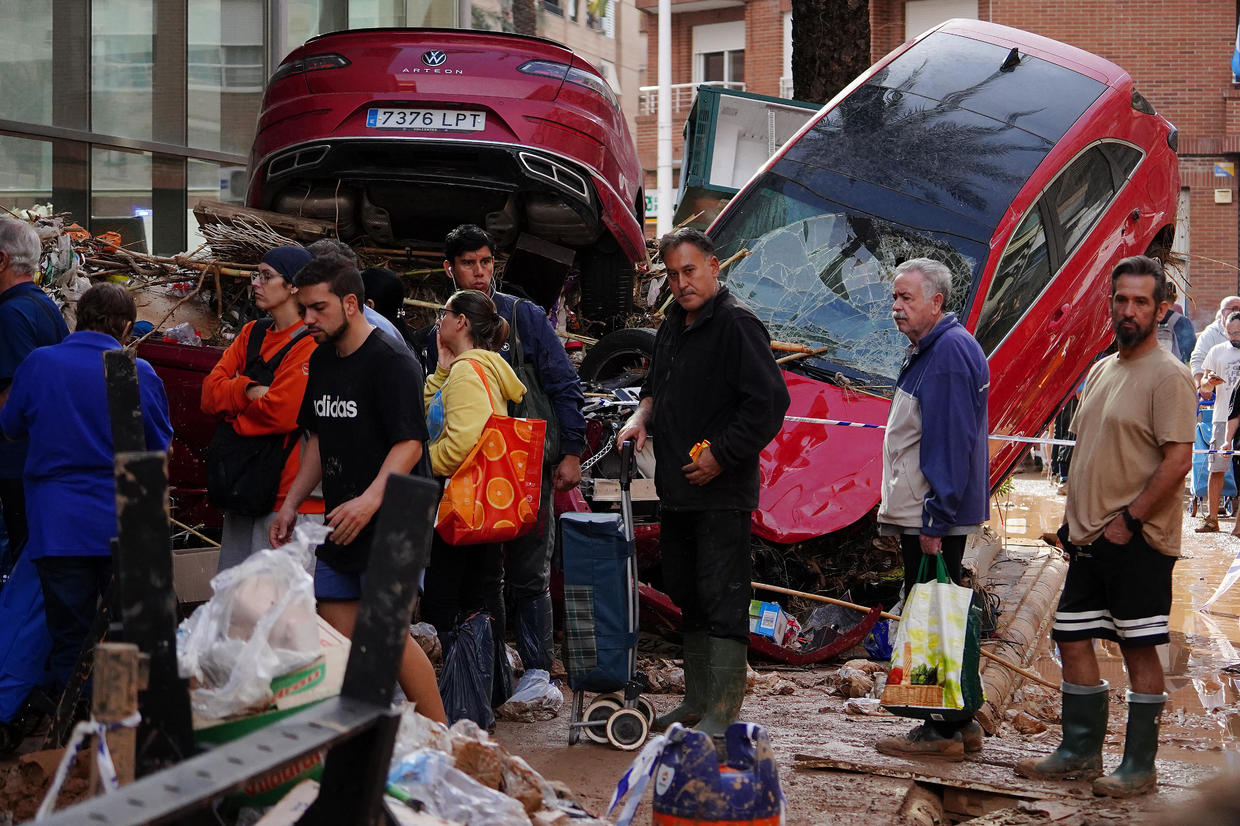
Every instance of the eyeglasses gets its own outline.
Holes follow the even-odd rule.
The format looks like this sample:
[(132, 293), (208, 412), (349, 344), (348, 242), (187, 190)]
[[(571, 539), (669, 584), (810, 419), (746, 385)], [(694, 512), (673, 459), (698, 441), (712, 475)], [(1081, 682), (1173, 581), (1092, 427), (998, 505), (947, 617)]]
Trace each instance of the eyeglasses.
[(437, 323), (442, 323), (442, 322), (448, 313), (459, 314), (447, 307), (443, 307), (436, 310), (436, 319)]
[(251, 271), (250, 280), (251, 284), (256, 285), (262, 285), (267, 283), (273, 279), (281, 276), (273, 274), (269, 274), (259, 270)]

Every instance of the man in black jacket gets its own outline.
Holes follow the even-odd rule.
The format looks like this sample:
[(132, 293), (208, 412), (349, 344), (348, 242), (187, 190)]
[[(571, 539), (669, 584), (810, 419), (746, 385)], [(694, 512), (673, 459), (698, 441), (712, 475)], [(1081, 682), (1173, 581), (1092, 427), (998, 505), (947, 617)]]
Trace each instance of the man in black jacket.
[(719, 738), (739, 714), (745, 690), (751, 569), (750, 520), (759, 496), (759, 453), (779, 431), (790, 400), (786, 385), (771, 354), (769, 336), (762, 322), (717, 281), (720, 268), (711, 240), (698, 229), (681, 228), (661, 239), (660, 251), (675, 300), (656, 336), (655, 350), (638, 409), (618, 435), (618, 441), (633, 438), (639, 451), (648, 435), (654, 440), (656, 487), (660, 498), (661, 550), (665, 587), (682, 612), (686, 687), (685, 702), (656, 721), (656, 727), (697, 722), (697, 729)]

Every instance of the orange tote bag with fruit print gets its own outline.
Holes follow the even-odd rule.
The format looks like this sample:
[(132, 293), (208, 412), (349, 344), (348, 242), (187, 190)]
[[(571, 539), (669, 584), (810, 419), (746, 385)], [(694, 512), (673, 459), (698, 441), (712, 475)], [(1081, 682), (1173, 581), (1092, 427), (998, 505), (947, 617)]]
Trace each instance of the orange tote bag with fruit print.
[[(454, 474), (447, 480), (437, 514), (436, 530), (445, 541), (453, 545), (464, 545), (505, 542), (527, 533), (536, 525), (540, 498), (546, 422), (542, 420), (515, 418), (492, 412), (478, 441)], [(472, 365), (490, 396), (490, 388), (483, 370), (475, 361)]]

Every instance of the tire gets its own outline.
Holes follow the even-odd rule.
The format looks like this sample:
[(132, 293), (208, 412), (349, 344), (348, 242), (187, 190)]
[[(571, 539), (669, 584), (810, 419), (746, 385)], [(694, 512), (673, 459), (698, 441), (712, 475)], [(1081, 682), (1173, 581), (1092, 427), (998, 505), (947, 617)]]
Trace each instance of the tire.
[(635, 275), (634, 264), (619, 250), (605, 251), (595, 248), (582, 253), (579, 269), (581, 277), (580, 284), (581, 296), (579, 308), (581, 314), (588, 321), (602, 324), (605, 333), (624, 327), (624, 318), (632, 309), (632, 297)]
[(578, 371), (580, 378), (585, 382), (594, 382), (613, 387), (628, 386), (645, 377), (654, 348), (655, 330), (647, 328), (628, 328), (616, 331), (599, 340), (586, 354)]
[[(609, 696), (596, 700), (587, 707), (584, 714), (584, 722), (598, 724), (602, 724), (609, 720), (613, 714), (621, 708), (620, 703)], [(605, 744), (609, 743), (605, 725), (593, 725), (582, 729), (588, 738), (592, 741), (599, 744)]]
[(656, 714), (654, 707), (650, 700), (643, 696), (639, 696), (636, 701), (636, 708), (642, 712), (647, 719), (648, 724), (653, 724)]
[(606, 730), (606, 740), (614, 747), (623, 751), (633, 751), (640, 747), (645, 740), (649, 732), (649, 724), (645, 715), (638, 709), (622, 708), (612, 714), (608, 719)]

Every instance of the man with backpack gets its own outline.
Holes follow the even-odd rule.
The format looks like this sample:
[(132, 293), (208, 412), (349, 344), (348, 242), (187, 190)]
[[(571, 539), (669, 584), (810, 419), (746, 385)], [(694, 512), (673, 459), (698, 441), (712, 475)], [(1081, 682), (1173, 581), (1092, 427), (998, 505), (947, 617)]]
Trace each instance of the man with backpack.
[[(512, 332), (499, 352), (527, 387), (524, 406), (516, 415), (546, 419), (548, 437), (538, 527), (507, 545), (505, 577), (515, 604), (517, 651), (527, 672), (535, 668), (550, 672), (553, 658), (553, 621), (550, 580), (555, 531), (552, 497), (554, 490), (568, 491), (580, 484), (580, 457), (585, 445), (584, 397), (577, 375), (560, 340), (540, 306), (494, 289), (494, 241), (484, 229), (468, 223), (452, 230), (445, 239), (444, 269), (458, 290), (473, 289), (488, 294)], [(432, 328), (415, 349), (427, 376), (434, 374), (437, 364), (437, 328)]]
[[(300, 467), (301, 441), (297, 419), (308, 378), (309, 358), (317, 346), (300, 319), (293, 278), (313, 256), (302, 246), (288, 245), (269, 250), (251, 277), (255, 303), (271, 317), (246, 324), (202, 384), (202, 412), (222, 419), (208, 451), (208, 491), (213, 504), (225, 511), (218, 571), (237, 565), (253, 553), (269, 546), (268, 529)], [(321, 523), (324, 506), (321, 496), (309, 496), (297, 511), (304, 518)]]
[[(27, 223), (12, 219), (0, 219), (0, 408), (4, 403), (17, 368), (34, 349), (59, 343), (70, 333), (57, 306), (33, 280), (41, 253), (41, 243), (35, 230)], [(27, 450), (26, 440), (7, 442), (0, 440), (0, 504), (10, 547), (2, 573), (7, 574), (26, 542), (28, 529), (22, 476)]]

